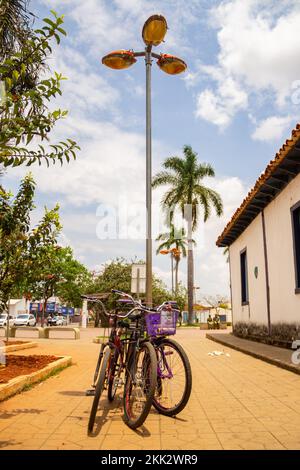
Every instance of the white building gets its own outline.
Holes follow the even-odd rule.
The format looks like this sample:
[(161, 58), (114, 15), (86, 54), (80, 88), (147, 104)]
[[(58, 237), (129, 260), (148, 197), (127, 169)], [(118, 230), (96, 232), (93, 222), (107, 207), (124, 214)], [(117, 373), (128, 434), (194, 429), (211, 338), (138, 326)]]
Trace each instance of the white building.
[(250, 332), (249, 326), (259, 334), (275, 336), (290, 340), (300, 332), (300, 124), (298, 124), (291, 137), (282, 147), (267, 167), (223, 231), (217, 241), (219, 247), (229, 247), (233, 325), (236, 329), (243, 328)]
[(21, 298), (23, 299), (10, 299), (9, 304), (9, 314), (15, 317), (19, 314), (26, 313), (26, 302), (25, 298)]

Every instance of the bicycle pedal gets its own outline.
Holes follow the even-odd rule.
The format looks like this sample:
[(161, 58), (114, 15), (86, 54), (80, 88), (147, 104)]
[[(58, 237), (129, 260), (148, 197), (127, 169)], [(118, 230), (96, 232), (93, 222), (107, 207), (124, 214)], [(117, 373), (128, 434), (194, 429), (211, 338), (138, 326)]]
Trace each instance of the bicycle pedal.
[(85, 395), (88, 396), (95, 396), (95, 389), (88, 389), (87, 391), (86, 389)]
[(124, 385), (124, 381), (121, 379), (115, 379), (115, 383), (117, 387), (122, 387)]

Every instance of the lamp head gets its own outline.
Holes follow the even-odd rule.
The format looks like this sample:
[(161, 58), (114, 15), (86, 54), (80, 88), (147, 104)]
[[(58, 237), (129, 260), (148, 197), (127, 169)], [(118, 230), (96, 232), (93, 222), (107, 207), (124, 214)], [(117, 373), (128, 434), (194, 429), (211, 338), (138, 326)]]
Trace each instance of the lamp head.
[(167, 31), (167, 23), (165, 18), (161, 15), (156, 14), (148, 18), (143, 27), (142, 35), (144, 42), (147, 46), (151, 45), (152, 46), (156, 46), (160, 44), (164, 39), (165, 35)]
[(102, 58), (102, 64), (103, 64), (113, 69), (119, 70), (128, 68), (136, 62), (136, 60), (132, 51), (126, 50), (119, 50), (111, 52)]
[(160, 58), (158, 59), (157, 64), (160, 68), (162, 70), (166, 73), (173, 75), (175, 75), (184, 72), (187, 68), (187, 66), (185, 62), (181, 59), (175, 56), (168, 54), (161, 54)]

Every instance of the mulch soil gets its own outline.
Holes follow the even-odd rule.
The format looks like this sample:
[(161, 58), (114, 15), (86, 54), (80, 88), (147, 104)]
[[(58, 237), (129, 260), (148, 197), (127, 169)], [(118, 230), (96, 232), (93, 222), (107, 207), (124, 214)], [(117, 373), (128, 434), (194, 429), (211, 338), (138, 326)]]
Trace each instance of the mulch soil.
[(3, 367), (0, 366), (0, 384), (6, 383), (10, 380), (17, 377), (22, 375), (26, 375), (39, 370), (43, 368), (47, 365), (59, 359), (60, 358), (56, 356), (46, 355), (32, 355), (28, 356), (14, 355), (6, 355), (6, 365)]

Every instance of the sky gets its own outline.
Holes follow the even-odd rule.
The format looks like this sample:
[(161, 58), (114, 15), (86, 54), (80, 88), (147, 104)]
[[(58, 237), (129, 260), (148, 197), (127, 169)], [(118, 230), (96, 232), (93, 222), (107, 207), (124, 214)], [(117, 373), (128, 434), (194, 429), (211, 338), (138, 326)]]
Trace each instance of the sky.
[[(101, 271), (103, 264), (117, 257), (142, 260), (145, 255), (144, 227), (145, 217), (145, 67), (142, 58), (128, 70), (113, 71), (101, 65), (101, 57), (113, 50), (122, 49), (143, 50), (141, 31), (145, 20), (155, 12), (165, 16), (169, 28), (164, 42), (154, 52), (170, 53), (183, 58), (189, 67), (184, 74), (175, 76), (165, 74), (152, 62), (153, 175), (159, 171), (165, 158), (175, 155), (181, 156), (184, 144), (189, 144), (198, 154), (199, 161), (211, 163), (215, 170), (216, 178), (208, 178), (204, 183), (221, 193), (225, 212), (219, 219), (215, 214), (204, 224), (201, 218), (195, 237), (195, 284), (198, 298), (217, 295), (229, 296), (229, 280), (228, 265), (221, 249), (215, 246), (216, 239), (257, 178), (299, 121), (300, 87), (300, 0), (152, 0), (33, 0), (29, 7), (41, 20), (52, 9), (65, 16), (65, 25), (68, 35), (54, 51), (49, 61), (50, 68), (69, 78), (63, 83), (63, 96), (50, 106), (69, 110), (68, 117), (57, 125), (50, 140), (55, 141), (71, 137), (82, 147), (76, 162), (50, 168), (30, 167), (37, 183), (35, 222), (41, 217), (44, 205), (51, 209), (59, 201), (63, 230), (60, 243), (71, 245), (77, 258), (91, 269)], [(154, 242), (153, 271), (170, 287), (171, 281), (169, 256), (154, 255), (158, 243)], [(164, 189), (153, 191), (153, 239), (164, 229), (160, 202)], [(8, 169), (3, 184), (15, 192), (21, 179), (28, 170), (21, 168)], [(181, 260), (179, 272), (180, 281), (186, 283), (186, 260)]]

